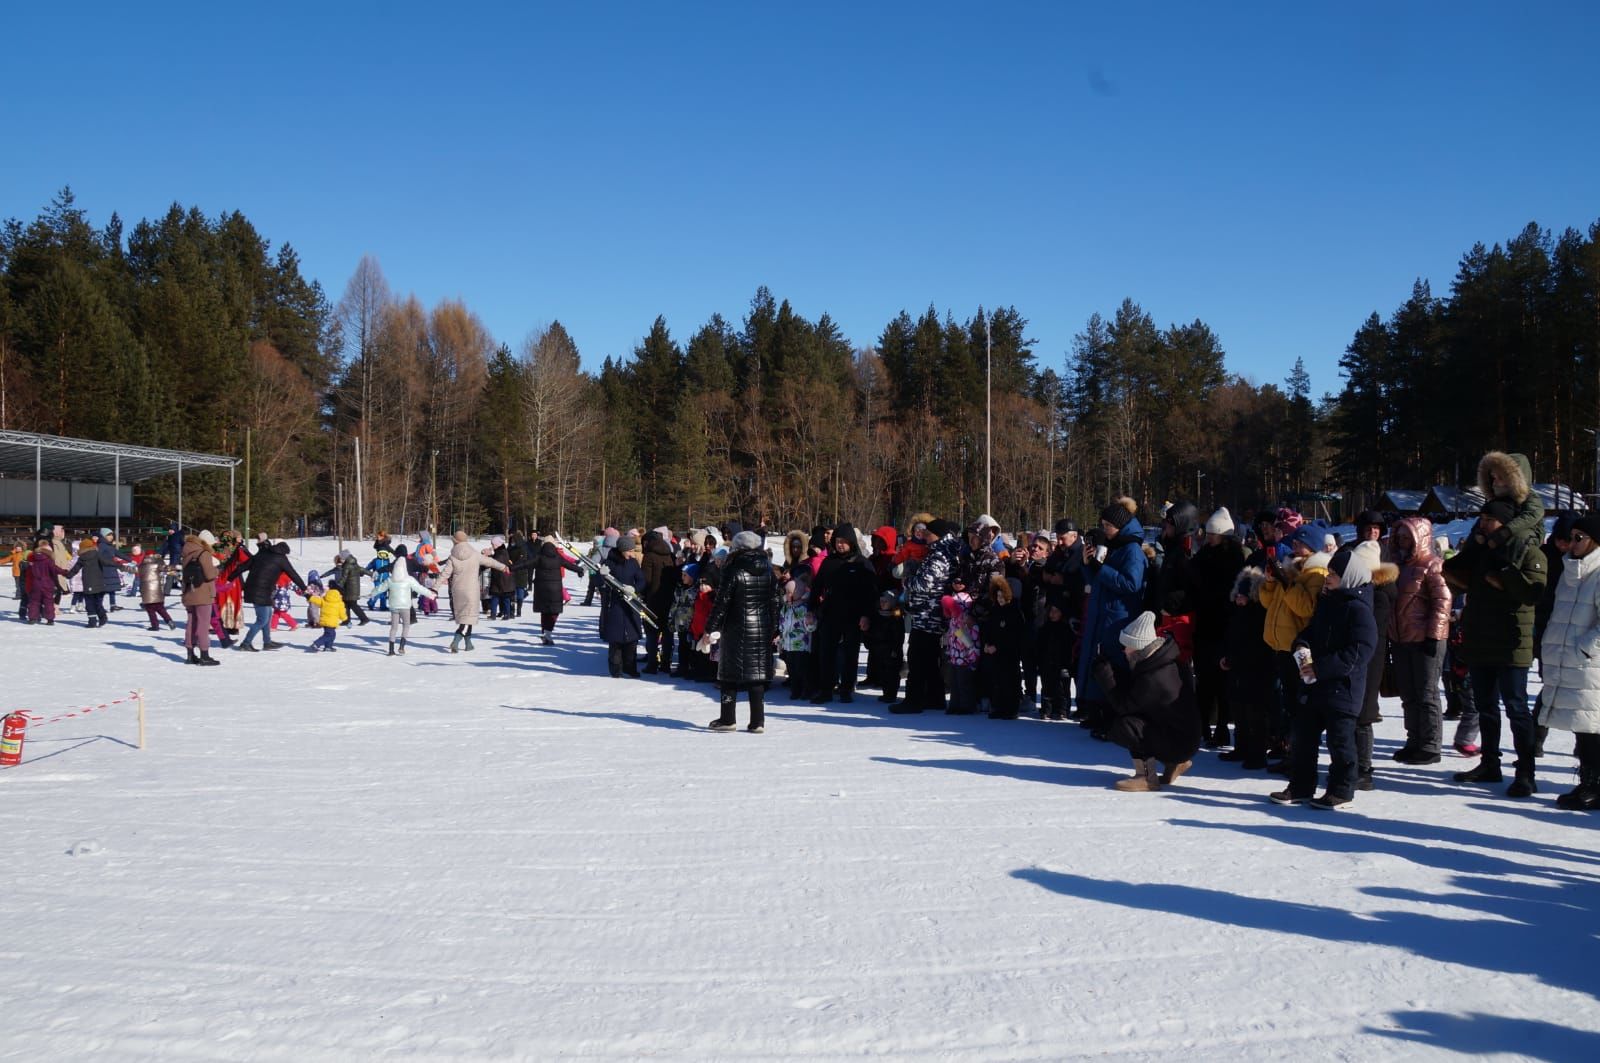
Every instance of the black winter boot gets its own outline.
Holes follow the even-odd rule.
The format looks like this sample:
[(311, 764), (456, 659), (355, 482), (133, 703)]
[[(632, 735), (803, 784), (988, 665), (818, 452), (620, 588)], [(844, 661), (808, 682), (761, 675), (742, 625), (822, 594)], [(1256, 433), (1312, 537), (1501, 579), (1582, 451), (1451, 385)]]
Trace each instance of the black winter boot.
[(1484, 758), (1477, 767), (1467, 771), (1454, 773), (1454, 778), (1456, 782), (1477, 783), (1497, 783), (1503, 780), (1500, 763)]

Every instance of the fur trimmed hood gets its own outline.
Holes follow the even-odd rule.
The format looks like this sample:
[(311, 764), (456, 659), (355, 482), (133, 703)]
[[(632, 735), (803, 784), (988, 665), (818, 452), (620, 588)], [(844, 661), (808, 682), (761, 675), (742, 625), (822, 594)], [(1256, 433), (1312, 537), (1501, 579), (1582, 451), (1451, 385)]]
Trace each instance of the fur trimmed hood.
[[(1478, 468), (1478, 488), (1486, 499), (1502, 498), (1519, 505), (1525, 502), (1531, 493), (1532, 473), (1530, 461), (1523, 454), (1493, 451), (1483, 455)], [(1494, 489), (1494, 481), (1498, 477), (1503, 487), (1497, 495)]]
[(1230, 594), (1230, 599), (1235, 596), (1243, 596), (1252, 602), (1259, 603), (1260, 589), (1265, 579), (1265, 574), (1263, 570), (1257, 567), (1245, 567), (1237, 576)]
[(1388, 562), (1383, 562), (1374, 569), (1372, 576), (1372, 585), (1377, 586), (1389, 585), (1397, 583), (1400, 573), (1399, 565)]

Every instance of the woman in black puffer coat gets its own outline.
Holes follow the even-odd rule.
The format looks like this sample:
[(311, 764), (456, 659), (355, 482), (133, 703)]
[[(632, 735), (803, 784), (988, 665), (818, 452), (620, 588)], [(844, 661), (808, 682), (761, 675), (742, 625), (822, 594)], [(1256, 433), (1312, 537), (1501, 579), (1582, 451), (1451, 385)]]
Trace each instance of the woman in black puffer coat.
[(565, 570), (582, 575), (583, 569), (579, 563), (568, 560), (554, 542), (552, 529), (547, 526), (540, 526), (535, 542), (530, 544), (534, 608), (540, 615), (542, 641), (544, 645), (552, 645), (554, 628), (564, 606), (563, 579)]
[(713, 731), (735, 730), (737, 692), (743, 688), (749, 696), (751, 717), (748, 729), (752, 734), (764, 732), (764, 691), (774, 677), (773, 659), (781, 597), (771, 563), (760, 537), (752, 532), (743, 532), (733, 538), (733, 551), (728, 557), (706, 631), (719, 633), (718, 678), (721, 690), (719, 718), (709, 725)]

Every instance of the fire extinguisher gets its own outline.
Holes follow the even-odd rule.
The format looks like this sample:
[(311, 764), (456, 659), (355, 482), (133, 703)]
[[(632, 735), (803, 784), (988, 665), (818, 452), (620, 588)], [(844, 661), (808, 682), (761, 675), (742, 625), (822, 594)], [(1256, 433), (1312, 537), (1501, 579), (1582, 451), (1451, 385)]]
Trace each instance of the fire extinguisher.
[(4, 717), (3, 729), (0, 733), (0, 766), (14, 766), (20, 763), (28, 720), (26, 716), (19, 713), (13, 713)]

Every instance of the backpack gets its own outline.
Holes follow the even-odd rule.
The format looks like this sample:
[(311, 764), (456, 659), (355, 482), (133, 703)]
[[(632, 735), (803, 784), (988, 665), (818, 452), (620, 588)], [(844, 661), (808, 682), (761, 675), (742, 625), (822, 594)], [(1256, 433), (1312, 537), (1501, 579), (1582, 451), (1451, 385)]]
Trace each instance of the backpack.
[(183, 590), (187, 592), (198, 588), (206, 582), (203, 569), (198, 558), (186, 562), (183, 568)]

